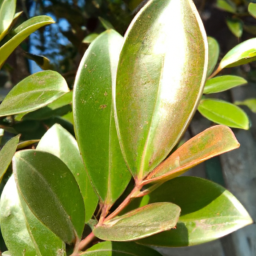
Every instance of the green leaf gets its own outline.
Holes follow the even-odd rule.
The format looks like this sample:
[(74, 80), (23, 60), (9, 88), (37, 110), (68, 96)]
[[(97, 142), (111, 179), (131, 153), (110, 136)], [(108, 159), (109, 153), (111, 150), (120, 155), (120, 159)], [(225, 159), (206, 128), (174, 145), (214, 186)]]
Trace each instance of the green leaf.
[(116, 69), (120, 51), (123, 44), (123, 39), (118, 33), (113, 30), (107, 30), (94, 40), (86, 52), (80, 64), (75, 82), (74, 93), (73, 107), (75, 130), (79, 147), (86, 169), (95, 189), (103, 202), (110, 207), (125, 189), (130, 180), (131, 175), (128, 171), (121, 152), (117, 137), (116, 129), (113, 115), (112, 96), (112, 86), (115, 86)]
[(238, 148), (240, 145), (236, 139), (232, 131), (227, 126), (218, 125), (205, 130), (188, 141), (180, 147), (169, 157), (163, 162), (147, 177), (148, 183), (152, 182), (165, 180), (172, 179), (184, 173), (189, 169), (208, 159), (232, 150)]
[(37, 253), (32, 240), (27, 229), (26, 223), (22, 209), (20, 203), (18, 194), (16, 189), (16, 185), (12, 176), (6, 184), (3, 191), (1, 196), (0, 211), (0, 218), (1, 232), (3, 236), (6, 245), (11, 255), (20, 256), (24, 256), (24, 251), (26, 252), (25, 256), (35, 256)]
[[(140, 11), (134, 19), (127, 31), (123, 48), (120, 57), (117, 75), (116, 102), (116, 119), (119, 139), (124, 157), (131, 172), (136, 180), (140, 181), (163, 160), (177, 143), (184, 132), (195, 111), (202, 92), (206, 76), (208, 61), (207, 40), (202, 23), (192, 0), (168, 0), (164, 1), (154, 0), (148, 2)], [(188, 12), (192, 15), (184, 15)]]
[(218, 68), (215, 73), (221, 72), (220, 71), (224, 68), (228, 68), (237, 66), (249, 63), (256, 60), (256, 38), (252, 38), (239, 44), (229, 51), (223, 58), (220, 63)]
[(4, 252), (3, 251), (2, 256), (11, 256), (10, 252), (8, 251)]
[(228, 27), (233, 34), (238, 38), (240, 38), (242, 36), (243, 30), (243, 25), (241, 21), (242, 20), (236, 19), (232, 18), (234, 19), (226, 19), (226, 22)]
[(54, 22), (50, 17), (46, 16), (38, 16), (30, 19), (26, 21), (20, 25), (15, 29), (14, 29), (12, 33), (13, 35), (10, 40), (8, 40), (5, 44), (1, 46), (0, 51), (0, 57), (1, 55), (0, 64), (0, 68), (8, 57), (19, 44), (24, 40), (31, 34), (40, 28), (46, 25), (48, 25), (54, 23)]
[[(16, 0), (1, 0), (0, 5), (0, 42), (6, 34), (7, 34), (8, 30), (11, 25), (14, 18), (16, 7)], [(0, 54), (1, 55), (1, 59), (2, 59), (2, 55)]]
[(174, 228), (179, 218), (180, 212), (180, 207), (174, 204), (170, 203), (157, 203), (153, 204), (150, 204), (132, 211), (122, 216), (116, 217), (93, 229), (93, 232), (95, 236), (103, 240), (116, 241), (132, 241), (146, 237)]
[(47, 131), (40, 141), (37, 147), (37, 150), (48, 152), (58, 157), (68, 166), (70, 170), (73, 174), (79, 186), (81, 193), (83, 197), (85, 208), (85, 222), (88, 222), (90, 220), (94, 213), (98, 203), (98, 199), (94, 191), (88, 178), (80, 155), (76, 141), (72, 135), (58, 124), (56, 124)]
[(248, 7), (248, 11), (255, 19), (256, 17), (256, 4), (254, 3), (250, 3)]
[(248, 107), (252, 112), (256, 113), (256, 99), (252, 98), (253, 99), (247, 99), (243, 101), (236, 101), (235, 104), (238, 105), (244, 105)]
[(62, 116), (62, 115), (72, 111), (71, 105), (72, 101), (73, 92), (71, 91), (69, 92), (64, 94), (45, 107), (39, 109), (35, 111), (28, 113), (24, 113), (20, 114), (15, 117), (15, 120), (19, 121), (22, 120), (43, 120), (51, 118), (57, 116)]
[(50, 62), (50, 60), (46, 57), (39, 55), (32, 54), (27, 52), (24, 53), (24, 54), (26, 58), (27, 58), (36, 62), (36, 63), (41, 69), (45, 70), (54, 69), (54, 67)]
[(49, 104), (63, 95), (69, 91), (68, 85), (63, 77), (56, 72), (52, 71), (42, 71), (29, 76), (16, 85), (9, 93), (5, 98), (0, 107), (0, 116), (5, 116), (29, 112), (36, 110), (45, 106)]
[(85, 217), (85, 213), (83, 199), (76, 181), (73, 175), (65, 164), (60, 159), (53, 155), (46, 152), (42, 152), (37, 150), (25, 150), (16, 153), (13, 159), (13, 170), (19, 191), (29, 207), (36, 217), (65, 242), (70, 243), (81, 237), (83, 230)]
[(0, 153), (0, 183), (7, 169), (11, 162), (12, 158), (15, 153), (19, 140), (20, 135), (16, 135), (18, 136), (14, 137), (7, 142), (1, 150)]
[(220, 9), (228, 12), (235, 13), (236, 13), (236, 9), (235, 5), (230, 3), (230, 2), (225, 1), (227, 0), (217, 0), (216, 6)]
[(108, 30), (109, 29), (114, 29), (113, 25), (107, 20), (106, 20), (101, 17), (99, 17), (99, 19), (104, 28)]
[[(1, 199), (1, 207), (0, 216), (2, 232), (5, 240), (7, 244), (8, 250), (14, 255), (24, 255), (24, 248), (26, 251), (26, 255), (36, 256), (35, 255), (41, 256), (46, 255), (52, 256), (56, 256), (56, 252), (61, 256), (67, 255), (65, 253), (65, 244), (36, 218), (29, 209), (24, 201), (19, 197), (13, 175), (8, 181), (4, 189), (4, 193)], [(26, 250), (28, 246), (28, 251)]]
[(221, 124), (226, 125), (230, 127), (248, 130), (249, 128), (249, 120), (247, 115), (243, 110), (231, 103), (226, 102), (221, 100), (207, 99), (203, 99), (205, 100), (201, 100), (199, 105), (198, 110), (203, 116), (212, 121), (218, 124)]
[(241, 204), (229, 191), (217, 184), (207, 180), (195, 177), (179, 177), (167, 182), (150, 194), (141, 199), (136, 199), (133, 203), (143, 205), (146, 203), (171, 202), (180, 206), (182, 210), (176, 229), (161, 233), (142, 240), (136, 241), (141, 244), (169, 247), (189, 246), (203, 243), (211, 241), (226, 235), (252, 223), (252, 219)]
[(228, 75), (223, 75), (225, 76), (221, 76), (217, 77), (207, 80), (204, 89), (204, 94), (208, 94), (222, 92), (228, 90), (232, 88), (246, 84), (248, 82), (243, 78), (238, 76)]
[(34, 144), (39, 142), (39, 140), (26, 140), (28, 141), (23, 141), (18, 144), (17, 149), (18, 150), (23, 149), (27, 147), (32, 146)]
[(208, 66), (207, 77), (209, 77), (213, 71), (217, 63), (219, 56), (220, 52), (220, 48), (218, 43), (217, 40), (212, 37), (207, 37), (208, 41), (208, 43), (209, 53), (208, 51), (209, 57)]
[(97, 244), (93, 246), (85, 252), (79, 255), (101, 256), (143, 256), (141, 255), (148, 256), (161, 256), (161, 254), (154, 250), (148, 247), (142, 246), (135, 243), (129, 242), (124, 243), (114, 242), (103, 242)]
[(90, 34), (83, 39), (83, 43), (89, 44), (93, 42), (93, 41), (100, 35), (96, 33), (92, 33)]

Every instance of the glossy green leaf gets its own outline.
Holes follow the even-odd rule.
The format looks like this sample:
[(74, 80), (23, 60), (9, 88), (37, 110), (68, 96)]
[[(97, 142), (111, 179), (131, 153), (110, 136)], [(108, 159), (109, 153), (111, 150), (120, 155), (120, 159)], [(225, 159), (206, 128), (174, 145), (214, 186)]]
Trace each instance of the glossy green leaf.
[(213, 71), (217, 63), (219, 56), (220, 52), (220, 48), (218, 43), (217, 40), (212, 37), (207, 37), (208, 41), (208, 43), (209, 53), (208, 51), (209, 57), (208, 66), (207, 77), (209, 77)]
[(106, 222), (101, 226), (99, 226), (93, 229), (95, 236), (103, 240), (114, 241), (132, 241), (146, 237), (168, 230), (175, 227), (180, 215), (180, 207), (174, 204), (170, 203), (157, 203), (153, 204), (150, 204), (132, 211), (124, 215), (116, 217)]
[(29, 209), (24, 201), (19, 197), (15, 182), (13, 176), (8, 180), (8, 181), (4, 189), (4, 193), (1, 199), (1, 209), (0, 216), (2, 230), (4, 237), (5, 241), (8, 242), (7, 246), (9, 251), (14, 255), (24, 255), (24, 250), (27, 246), (31, 248), (31, 253), (25, 254), (34, 256), (36, 255), (40, 256), (47, 255), (52, 256), (56, 256), (56, 252), (61, 256), (67, 255), (65, 253), (65, 244), (36, 218)]
[(74, 90), (73, 109), (76, 136), (82, 157), (90, 178), (101, 199), (107, 205), (111, 206), (114, 202), (123, 192), (130, 180), (130, 174), (123, 159), (118, 141), (113, 114), (112, 97), (112, 86), (115, 86), (116, 69), (120, 51), (123, 44), (123, 39), (118, 33), (113, 30), (107, 30), (94, 40), (86, 52), (80, 64), (78, 72), (76, 77)]
[(221, 76), (217, 77), (207, 80), (204, 88), (204, 92), (202, 93), (207, 94), (216, 93), (228, 90), (232, 88), (246, 84), (248, 82), (243, 78), (238, 76), (228, 75), (223, 75), (225, 76)]
[(226, 21), (227, 25), (230, 30), (236, 37), (240, 38), (242, 36), (243, 30), (243, 25), (241, 21), (242, 20), (236, 19), (227, 19)]
[(11, 177), (4, 188), (1, 196), (0, 209), (0, 220), (1, 232), (3, 236), (6, 245), (11, 255), (20, 256), (24, 256), (24, 251), (26, 252), (25, 256), (35, 256), (37, 253), (32, 240), (30, 236), (27, 228), (25, 219), (20, 203), (19, 197), (16, 189), (16, 185), (14, 181), (13, 177)]
[(92, 33), (90, 34), (84, 38), (83, 43), (85, 43), (89, 44), (93, 42), (93, 41), (100, 35), (96, 33)]
[[(1, 41), (3, 37), (7, 34), (8, 30), (11, 25), (15, 14), (16, 6), (16, 0), (1, 0), (0, 3), (0, 41)], [(2, 59), (2, 56), (1, 57)]]
[(108, 30), (109, 29), (114, 29), (113, 25), (107, 20), (106, 20), (101, 17), (99, 17), (99, 19), (104, 28)]
[(254, 38), (243, 42), (239, 44), (232, 49), (225, 55), (221, 61), (217, 70), (215, 73), (219, 72), (224, 68), (228, 68), (237, 66), (245, 64), (256, 60), (256, 38)]
[(15, 117), (15, 120), (19, 121), (22, 120), (43, 120), (51, 118), (57, 116), (61, 116), (68, 113), (72, 111), (71, 105), (72, 101), (73, 92), (71, 91), (67, 93), (66, 93), (45, 107), (39, 109), (35, 111), (28, 113), (24, 113), (20, 114)]
[(79, 186), (82, 195), (84, 200), (85, 208), (85, 222), (89, 221), (93, 215), (98, 203), (98, 199), (94, 191), (88, 178), (80, 155), (76, 141), (72, 135), (58, 124), (56, 124), (47, 131), (40, 141), (37, 147), (37, 150), (48, 152), (58, 157), (68, 166), (70, 170), (73, 174)]
[(248, 130), (249, 128), (249, 120), (247, 114), (241, 109), (235, 105), (221, 100), (209, 99), (205, 99), (200, 101), (200, 103), (198, 107), (198, 111), (205, 117), (210, 120), (218, 124), (221, 124), (226, 125), (230, 127)]
[(235, 104), (238, 105), (244, 105), (248, 107), (252, 112), (256, 113), (256, 99), (254, 98), (250, 99), (247, 99), (243, 101), (236, 101)]
[(1, 150), (0, 153), (0, 181), (1, 181), (7, 169), (11, 162), (12, 158), (15, 153), (19, 140), (20, 135), (16, 135), (18, 136), (14, 137), (7, 142)]
[(0, 51), (0, 57), (1, 55), (0, 64), (0, 69), (1, 67), (5, 61), (17, 46), (31, 34), (41, 27), (54, 23), (54, 22), (50, 17), (46, 16), (38, 16), (30, 19), (26, 21), (13, 30), (12, 35), (13, 33), (13, 35), (5, 44), (1, 46)]
[(161, 254), (154, 250), (148, 247), (142, 246), (135, 243), (129, 242), (124, 243), (116, 242), (103, 242), (97, 244), (93, 246), (85, 252), (79, 255), (101, 256), (153, 256), (161, 256)]
[(53, 155), (46, 152), (42, 152), (37, 150), (25, 150), (16, 153), (13, 159), (13, 170), (19, 191), (29, 207), (36, 217), (65, 242), (70, 243), (82, 235), (85, 217), (85, 212), (83, 199), (76, 181), (73, 175), (65, 164), (60, 159)]
[(17, 149), (18, 150), (23, 149), (27, 147), (31, 146), (39, 142), (39, 140), (30, 140), (26, 141), (23, 141), (18, 144)]
[(255, 19), (256, 17), (256, 3), (250, 3), (248, 7), (248, 11)]
[(24, 53), (24, 54), (26, 58), (27, 58), (36, 62), (36, 63), (41, 69), (45, 70), (54, 69), (54, 67), (50, 62), (50, 61), (47, 57), (39, 55), (32, 54), (27, 52)]
[(141, 206), (147, 203), (166, 202), (171, 202), (180, 206), (182, 210), (176, 229), (161, 233), (142, 240), (136, 241), (141, 244), (169, 247), (189, 246), (203, 243), (211, 241), (226, 235), (236, 230), (252, 223), (252, 219), (241, 204), (229, 191), (217, 184), (207, 180), (195, 177), (179, 177), (167, 182), (150, 194), (141, 199), (137, 199), (133, 202), (134, 206), (139, 204)]
[(42, 71), (29, 76), (16, 85), (9, 93), (1, 104), (0, 107), (0, 116), (5, 116), (17, 114), (27, 112), (33, 111), (43, 107), (49, 104), (63, 95), (69, 91), (68, 85), (63, 77), (56, 72), (52, 71)]
[(181, 146), (169, 157), (163, 162), (151, 173), (149, 175), (147, 179), (152, 182), (165, 180), (172, 179), (182, 174), (191, 168), (206, 160), (237, 148), (240, 146), (233, 133), (230, 128), (222, 125), (218, 125), (207, 129), (186, 142)]
[(192, 0), (168, 0), (164, 1), (152, 0), (143, 7), (134, 19), (127, 31), (123, 48), (120, 57), (117, 75), (116, 102), (116, 119), (119, 139), (124, 157), (131, 172), (136, 180), (141, 180), (159, 164), (169, 153), (181, 137), (194, 113), (202, 92), (206, 76), (208, 63), (208, 43), (202, 23)]
[(236, 13), (236, 9), (235, 5), (230, 3), (231, 2), (227, 2), (227, 0), (217, 0), (216, 6), (220, 9), (228, 12), (235, 13)]

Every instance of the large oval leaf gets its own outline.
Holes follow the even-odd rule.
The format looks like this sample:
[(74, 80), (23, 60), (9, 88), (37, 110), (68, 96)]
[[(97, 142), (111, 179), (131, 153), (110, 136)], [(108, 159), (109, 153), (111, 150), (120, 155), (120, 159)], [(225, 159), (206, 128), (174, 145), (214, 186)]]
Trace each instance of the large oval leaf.
[(148, 247), (142, 246), (134, 243), (128, 242), (124, 243), (114, 242), (103, 242), (97, 244), (93, 246), (88, 250), (80, 255), (101, 256), (143, 256), (141, 255), (148, 256), (161, 256), (161, 254), (154, 250)]
[(47, 105), (63, 95), (69, 91), (68, 85), (63, 77), (56, 72), (52, 71), (42, 71), (29, 76), (16, 85), (9, 93), (1, 104), (0, 107), (0, 116), (14, 115), (19, 113), (30, 112), (43, 107)]
[(237, 76), (229, 75), (226, 75), (217, 77), (207, 80), (207, 81), (204, 88), (204, 94), (208, 94), (221, 92), (238, 86), (246, 84), (247, 82), (244, 78)]
[(20, 203), (18, 194), (16, 190), (16, 185), (13, 178), (10, 178), (3, 190), (1, 197), (0, 210), (0, 220), (1, 232), (3, 236), (6, 245), (11, 255), (20, 256), (24, 256), (24, 249), (27, 256), (36, 256), (36, 251), (33, 243), (26, 226), (26, 222), (22, 210)]
[(0, 23), (0, 41), (1, 41), (3, 37), (7, 34), (8, 30), (11, 25), (14, 18), (16, 7), (16, 0), (2, 0), (0, 3), (0, 18), (1, 16)]
[(180, 215), (180, 209), (177, 205), (170, 203), (156, 203), (154, 204), (150, 204), (132, 211), (122, 216), (119, 216), (110, 220), (106, 222), (101, 226), (99, 226), (93, 229), (93, 233), (99, 238), (103, 240), (114, 241), (132, 241), (165, 231), (175, 227)]
[(0, 57), (1, 55), (0, 64), (0, 69), (1, 67), (5, 61), (17, 46), (31, 34), (41, 27), (54, 23), (53, 19), (47, 16), (38, 16), (30, 19), (26, 21), (13, 30), (12, 33), (13, 34), (12, 38), (5, 43), (0, 49)]
[(112, 97), (112, 86), (115, 86), (116, 76), (116, 69), (119, 57), (119, 53), (123, 43), (123, 39), (118, 33), (113, 30), (108, 30), (94, 40), (86, 52), (80, 64), (75, 83), (73, 105), (75, 130), (80, 151), (86, 168), (91, 180), (101, 199), (107, 205), (111, 206), (116, 199), (121, 195), (129, 182), (130, 178), (130, 174), (123, 159), (117, 137), (113, 114)]
[(220, 52), (220, 48), (218, 43), (217, 40), (212, 37), (207, 37), (208, 41), (209, 54), (208, 52), (209, 57), (208, 64), (207, 77), (209, 77), (213, 71), (217, 63), (219, 56)]
[(181, 206), (181, 215), (176, 229), (161, 233), (142, 240), (136, 241), (142, 244), (170, 247), (187, 246), (199, 244), (211, 241), (226, 235), (236, 230), (252, 223), (252, 219), (241, 204), (229, 191), (217, 184), (207, 180), (195, 177), (179, 177), (167, 182), (150, 194), (140, 199), (135, 199), (126, 211), (136, 208), (138, 205), (142, 206), (148, 203), (165, 202), (171, 202)]
[(14, 137), (7, 142), (1, 150), (0, 153), (0, 183), (7, 169), (11, 162), (12, 158), (16, 151), (19, 140), (20, 135), (16, 135), (18, 136)]
[(48, 152), (58, 157), (68, 166), (70, 170), (73, 174), (79, 186), (82, 195), (84, 200), (85, 208), (85, 222), (88, 222), (91, 218), (97, 206), (98, 202), (98, 198), (95, 193), (88, 178), (80, 155), (76, 141), (72, 135), (58, 124), (56, 124), (47, 131), (40, 141), (37, 147), (37, 150)]
[(202, 99), (199, 105), (198, 110), (203, 116), (212, 121), (218, 124), (221, 124), (226, 125), (230, 127), (248, 130), (249, 128), (249, 121), (248, 117), (244, 111), (235, 105), (221, 100), (208, 99), (204, 99), (203, 101)]
[(70, 243), (74, 241), (77, 237), (81, 237), (83, 230), (85, 217), (85, 213), (83, 199), (76, 181), (73, 175), (65, 164), (55, 156), (46, 152), (44, 152), (33, 150), (25, 150), (16, 153), (13, 159), (13, 169), (18, 188), (22, 196), (31, 210), (41, 222), (42, 222), (65, 242)]
[(203, 26), (192, 0), (151, 0), (145, 5), (134, 19), (129, 28), (125, 38), (125, 42), (120, 57), (117, 76), (116, 101), (116, 118), (122, 151), (130, 170), (135, 178), (141, 180), (161, 162), (175, 145), (185, 130), (195, 110), (202, 91), (206, 76), (208, 63), (207, 40)]
[(29, 255), (34, 256), (36, 255), (41, 256), (47, 255), (52, 256), (56, 256), (57, 251), (60, 256), (65, 256), (65, 244), (36, 218), (29, 209), (23, 199), (18, 197), (18, 193), (15, 182), (13, 176), (8, 180), (8, 181), (4, 189), (1, 199), (0, 218), (0, 222), (3, 236), (7, 245), (8, 249), (12, 255), (23, 256), (26, 250), (25, 256)]
[(240, 145), (236, 139), (232, 131), (227, 126), (218, 125), (205, 130), (201, 133), (191, 139), (184, 144), (180, 147), (169, 157), (156, 168), (147, 178), (147, 183), (156, 181), (161, 180), (166, 180), (174, 178), (181, 175), (189, 169), (195, 166), (204, 161), (220, 154), (230, 151), (239, 147)]

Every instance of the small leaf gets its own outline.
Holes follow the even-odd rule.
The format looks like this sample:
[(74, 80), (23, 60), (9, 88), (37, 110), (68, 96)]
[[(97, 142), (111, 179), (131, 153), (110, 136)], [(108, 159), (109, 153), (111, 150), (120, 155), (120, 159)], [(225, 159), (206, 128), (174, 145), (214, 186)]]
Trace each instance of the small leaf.
[(30, 236), (26, 226), (26, 222), (24, 216), (20, 203), (19, 198), (13, 176), (8, 180), (5, 186), (1, 196), (0, 209), (0, 218), (1, 232), (3, 236), (6, 245), (11, 255), (16, 256), (24, 256), (24, 251), (26, 252), (26, 256), (35, 256), (37, 253), (32, 240)]
[(148, 247), (142, 246), (135, 243), (129, 242), (124, 243), (114, 242), (102, 242), (93, 246), (85, 252), (79, 255), (101, 256), (144, 256), (161, 256), (161, 254), (156, 251), (155, 250)]
[(106, 20), (101, 17), (99, 17), (99, 19), (104, 28), (108, 30), (109, 29), (114, 29), (113, 25), (107, 20)]
[(29, 112), (36, 110), (45, 106), (57, 99), (69, 91), (68, 85), (67, 84), (63, 77), (56, 72), (52, 71), (42, 71), (29, 76), (16, 85), (9, 93), (1, 104), (0, 107), (0, 116), (5, 116), (12, 115), (20, 113)]
[(100, 35), (96, 33), (92, 33), (90, 34), (83, 39), (83, 43), (89, 44), (93, 42), (93, 41)]
[(41, 69), (45, 70), (49, 70), (54, 69), (54, 67), (50, 62), (50, 60), (46, 57), (39, 55), (32, 54), (27, 52), (24, 53), (24, 54), (26, 58), (27, 58), (36, 62), (36, 63)]
[(0, 68), (8, 57), (18, 45), (30, 35), (38, 29), (46, 25), (48, 25), (54, 23), (54, 22), (50, 17), (46, 16), (38, 16), (30, 19), (26, 21), (13, 30), (12, 33), (13, 35), (10, 40), (8, 40), (5, 44), (1, 46), (0, 51), (0, 57), (1, 55), (0, 64)]
[(133, 241), (142, 238), (174, 228), (179, 218), (180, 213), (180, 209), (177, 205), (170, 203), (155, 203), (139, 208), (124, 215), (116, 217), (106, 222), (101, 226), (96, 227), (93, 231), (94, 235), (102, 240), (115, 241)]
[(254, 38), (243, 42), (239, 44), (232, 49), (224, 56), (219, 65), (217, 69), (212, 76), (216, 74), (222, 70), (224, 68), (228, 68), (237, 66), (249, 63), (256, 60), (256, 38)]
[(239, 147), (240, 145), (236, 139), (232, 131), (226, 126), (219, 125), (210, 128), (197, 135), (188, 141), (180, 147), (169, 157), (156, 168), (147, 178), (148, 182), (152, 182), (165, 180), (172, 179), (182, 174), (191, 168), (208, 159), (226, 152), (230, 151)]
[(168, 231), (137, 241), (138, 243), (148, 245), (170, 247), (191, 246), (211, 241), (224, 236), (241, 228), (252, 223), (252, 219), (241, 204), (229, 191), (217, 184), (207, 180), (195, 177), (179, 177), (167, 182), (150, 194), (141, 199), (137, 199), (132, 203), (135, 205), (143, 205), (146, 203), (171, 202), (180, 206), (182, 210), (176, 229)]
[(74, 176), (79, 186), (82, 195), (84, 200), (85, 208), (85, 222), (89, 221), (93, 215), (98, 203), (98, 198), (95, 193), (87, 176), (78, 148), (77, 143), (72, 135), (63, 128), (60, 125), (56, 124), (47, 131), (40, 141), (37, 147), (37, 150), (48, 152), (58, 157), (67, 165)]
[(27, 254), (27, 250), (25, 255), (43, 255), (56, 256), (56, 252), (58, 252), (60, 256), (65, 256), (65, 244), (36, 218), (29, 209), (24, 201), (20, 200), (14, 179), (13, 175), (8, 181), (4, 189), (4, 193), (1, 199), (1, 211), (0, 215), (2, 231), (6, 242), (8, 242), (7, 246), (9, 250), (12, 254), (16, 256), (21, 255), (23, 256), (24, 250), (28, 246), (34, 249), (32, 254)]
[(238, 38), (240, 38), (242, 36), (243, 30), (243, 25), (241, 21), (242, 20), (236, 19), (227, 19), (226, 22), (228, 27), (233, 34)]
[(15, 153), (19, 140), (20, 135), (16, 135), (18, 136), (14, 137), (7, 142), (3, 147), (0, 152), (0, 183), (7, 169), (11, 162), (12, 158)]
[(123, 39), (118, 33), (113, 30), (107, 30), (94, 40), (86, 52), (80, 64), (75, 81), (73, 107), (75, 128), (77, 140), (84, 164), (93, 185), (102, 201), (109, 207), (110, 207), (123, 192), (130, 181), (131, 177), (123, 158), (118, 140), (114, 119), (112, 100), (112, 86), (115, 86), (117, 65), (121, 48), (123, 44)]
[(247, 99), (243, 101), (236, 101), (235, 104), (238, 105), (244, 105), (248, 107), (252, 112), (256, 113), (256, 99), (252, 98), (253, 99)]
[[(0, 41), (1, 41), (6, 34), (7, 34), (8, 30), (11, 25), (14, 18), (14, 16), (16, 8), (16, 0), (2, 0), (0, 3)], [(1, 57), (2, 59), (2, 56)]]
[(255, 19), (256, 17), (256, 4), (254, 3), (250, 3), (248, 7), (248, 11)]
[(243, 110), (231, 103), (225, 102), (225, 101), (210, 99), (205, 99), (201, 101), (199, 105), (198, 110), (203, 116), (212, 121), (218, 124), (221, 124), (226, 125), (230, 127), (248, 130), (249, 128), (249, 120), (247, 115)]
[(217, 40), (212, 37), (207, 37), (208, 41), (208, 43), (209, 53), (208, 51), (209, 57), (208, 66), (207, 77), (209, 77), (213, 71), (217, 63), (219, 56), (220, 52), (220, 48), (218, 43)]
[(18, 144), (17, 149), (18, 150), (31, 146), (34, 144), (38, 143), (40, 141), (38, 140), (30, 140), (26, 141), (23, 141)]
[(65, 164), (57, 157), (46, 152), (42, 152), (37, 150), (25, 150), (16, 153), (13, 159), (13, 170), (19, 191), (26, 202), (28, 206), (36, 217), (65, 242), (69, 243), (73, 242), (79, 237), (81, 237), (84, 225), (85, 213), (83, 200), (79, 188), (73, 175)]
[(116, 92), (115, 91), (116, 109), (115, 117), (119, 140), (124, 158), (132, 174), (137, 181), (141, 180), (166, 158), (169, 153), (177, 143), (184, 132), (199, 102), (205, 81), (208, 65), (208, 44), (202, 22), (192, 0), (168, 0), (164, 1), (154, 0), (148, 2), (135, 17), (127, 31), (118, 66)]
[(39, 109), (33, 112), (20, 114), (15, 117), (15, 120), (19, 121), (22, 120), (43, 120), (51, 118), (57, 116), (62, 116), (62, 115), (72, 111), (71, 105), (72, 101), (73, 92), (71, 91), (69, 92), (64, 94), (45, 107)]
[(207, 80), (204, 89), (204, 94), (218, 93), (221, 92), (228, 90), (232, 88), (246, 84), (248, 82), (243, 78), (238, 76), (228, 75), (223, 75), (225, 76), (221, 76), (217, 77)]
[(231, 4), (232, 3), (225, 1), (227, 0), (217, 0), (216, 6), (220, 9), (228, 12), (235, 13), (236, 13), (236, 9), (235, 5)]

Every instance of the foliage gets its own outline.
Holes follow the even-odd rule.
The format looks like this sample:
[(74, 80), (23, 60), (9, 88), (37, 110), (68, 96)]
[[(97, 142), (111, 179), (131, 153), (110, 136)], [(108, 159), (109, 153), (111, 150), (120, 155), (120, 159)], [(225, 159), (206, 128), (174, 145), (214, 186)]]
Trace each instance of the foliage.
[[(194, 177), (178, 177), (192, 167), (210, 158), (237, 148), (239, 144), (230, 128), (223, 125), (210, 127), (174, 150), (192, 118), (199, 103), (199, 111), (214, 122), (248, 130), (248, 117), (237, 106), (226, 102), (217, 102), (225, 107), (218, 108), (215, 100), (202, 98), (202, 94), (216, 93), (244, 84), (246, 80), (236, 76), (225, 76), (213, 77), (224, 68), (255, 60), (251, 41), (242, 43), (230, 51), (221, 61), (217, 69), (206, 82), (207, 77), (211, 74), (218, 60), (219, 50), (216, 40), (207, 38), (201, 19), (192, 0), (150, 0), (133, 19), (124, 38), (111, 28), (112, 24), (101, 17), (101, 23), (108, 29), (93, 39), (80, 64), (75, 81), (72, 104), (74, 128), (77, 140), (63, 127), (56, 124), (46, 132), (35, 148), (22, 150), (38, 141), (28, 141), (18, 145), (18, 135), (9, 141), (0, 152), (3, 167), (0, 171), (2, 179), (13, 157), (11, 167), (13, 173), (4, 187), (0, 204), (0, 223), (2, 234), (8, 249), (7, 255), (65, 255), (119, 255), (160, 255), (147, 245), (175, 247), (194, 245), (213, 240), (252, 223), (252, 219), (237, 199), (224, 188), (210, 181)], [(15, 86), (0, 105), (0, 115), (4, 118), (2, 128), (9, 131), (30, 122), (43, 121), (58, 114), (60, 110), (71, 102), (72, 95), (63, 77), (56, 72), (47, 70), (31, 75)], [(8, 119), (15, 124), (6, 125)]]

